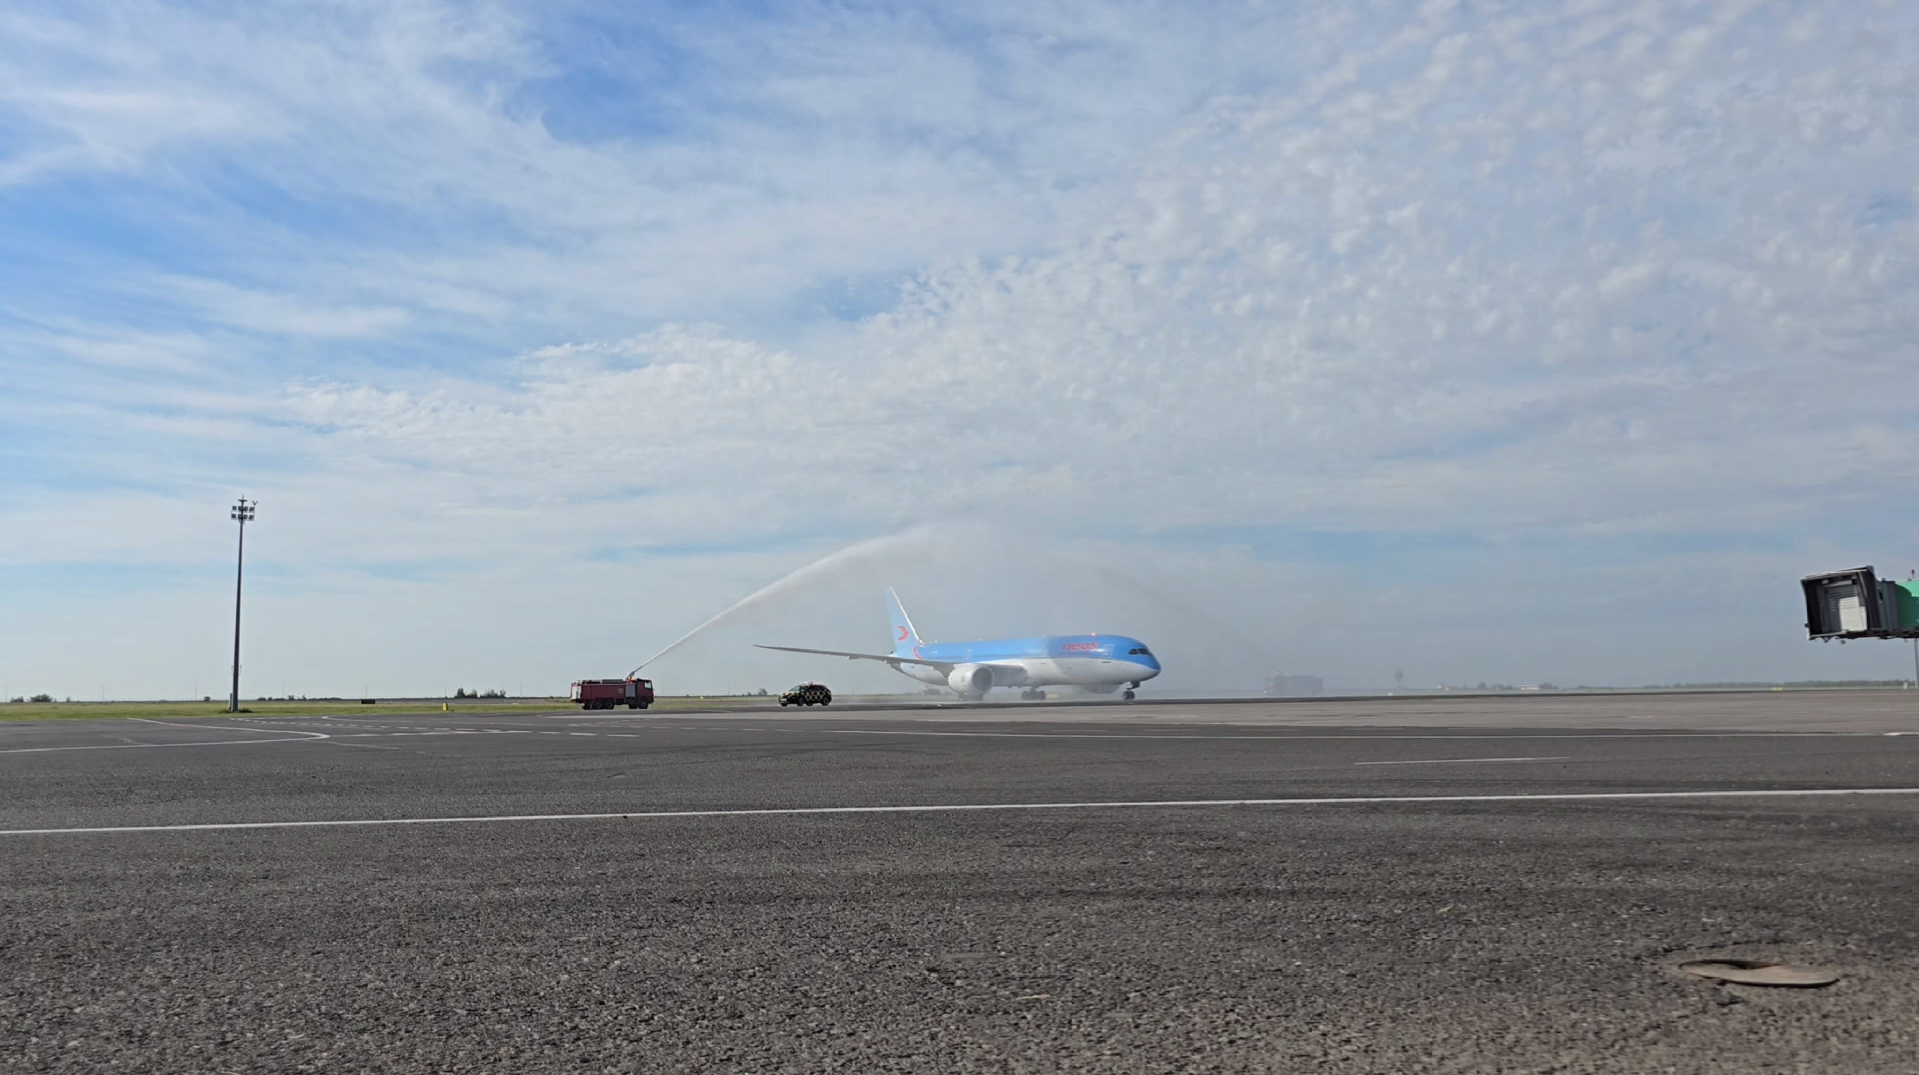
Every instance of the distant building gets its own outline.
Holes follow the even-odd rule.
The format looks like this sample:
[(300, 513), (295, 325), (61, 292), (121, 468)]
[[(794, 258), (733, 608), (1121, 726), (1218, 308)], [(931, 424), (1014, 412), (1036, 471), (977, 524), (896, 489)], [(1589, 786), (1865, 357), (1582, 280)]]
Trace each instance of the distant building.
[(1280, 697), (1306, 697), (1317, 696), (1323, 692), (1323, 680), (1319, 676), (1296, 675), (1276, 675), (1267, 679), (1264, 686), (1264, 692), (1267, 696)]

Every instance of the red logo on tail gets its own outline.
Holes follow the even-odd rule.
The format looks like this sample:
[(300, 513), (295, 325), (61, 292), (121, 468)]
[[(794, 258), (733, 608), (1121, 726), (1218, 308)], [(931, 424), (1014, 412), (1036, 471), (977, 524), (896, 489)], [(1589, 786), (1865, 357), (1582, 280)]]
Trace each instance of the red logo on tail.
[(903, 626), (899, 626), (898, 641), (906, 641), (909, 637), (909, 631), (907, 627)]

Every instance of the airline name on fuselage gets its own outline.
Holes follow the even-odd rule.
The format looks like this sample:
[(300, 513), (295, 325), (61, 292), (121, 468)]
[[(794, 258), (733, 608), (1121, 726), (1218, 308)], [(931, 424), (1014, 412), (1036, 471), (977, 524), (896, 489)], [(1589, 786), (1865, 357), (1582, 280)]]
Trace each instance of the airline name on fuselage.
[(1099, 643), (1089, 642), (1069, 642), (1061, 645), (1061, 652), (1098, 652), (1101, 647)]

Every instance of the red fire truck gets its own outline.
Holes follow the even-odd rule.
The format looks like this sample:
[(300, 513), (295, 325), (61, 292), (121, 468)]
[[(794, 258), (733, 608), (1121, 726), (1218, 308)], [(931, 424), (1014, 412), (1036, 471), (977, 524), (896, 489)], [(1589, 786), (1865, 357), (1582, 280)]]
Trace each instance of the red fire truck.
[(598, 679), (577, 681), (571, 684), (570, 699), (586, 709), (611, 709), (623, 704), (632, 709), (647, 709), (654, 700), (653, 684), (650, 680), (633, 678), (620, 679)]

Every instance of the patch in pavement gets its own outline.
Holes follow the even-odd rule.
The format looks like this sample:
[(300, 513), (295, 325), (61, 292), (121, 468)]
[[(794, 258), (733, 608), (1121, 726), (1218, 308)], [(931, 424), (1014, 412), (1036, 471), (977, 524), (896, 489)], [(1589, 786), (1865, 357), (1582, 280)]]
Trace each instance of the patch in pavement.
[(1726, 958), (1690, 961), (1679, 965), (1682, 971), (1695, 977), (1747, 985), (1804, 988), (1830, 985), (1839, 981), (1839, 974), (1817, 968), (1799, 967), (1756, 960)]

